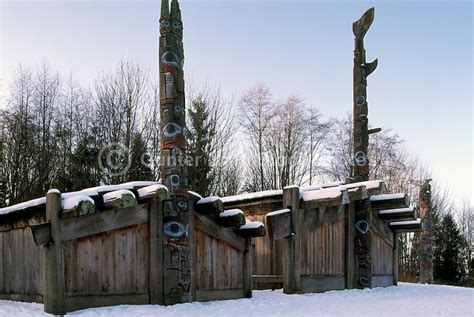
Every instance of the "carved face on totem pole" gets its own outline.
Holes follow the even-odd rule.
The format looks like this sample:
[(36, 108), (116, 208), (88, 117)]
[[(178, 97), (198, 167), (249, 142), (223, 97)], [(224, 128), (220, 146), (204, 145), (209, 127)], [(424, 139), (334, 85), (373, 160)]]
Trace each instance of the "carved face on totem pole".
[(366, 63), (366, 55), (364, 47), (364, 37), (374, 20), (374, 9), (370, 8), (359, 20), (353, 23), (353, 32), (355, 36), (354, 63), (354, 106), (353, 110), (354, 124), (354, 173), (353, 177), (356, 182), (365, 181), (369, 180), (369, 171), (368, 148), (369, 141), (368, 124), (367, 82), (367, 77), (377, 68), (377, 60), (371, 63)]
[(187, 211), (187, 187), (186, 168), (184, 162), (184, 158), (186, 154), (185, 127), (185, 95), (184, 74), (183, 70), (184, 62), (184, 54), (182, 38), (183, 34), (183, 28), (180, 9), (177, 0), (172, 1), (170, 11), (168, 1), (164, 0), (162, 4), (160, 23), (160, 50), (159, 54), (160, 72), (160, 101), (161, 121), (160, 125), (161, 131), (162, 160), (161, 167), (163, 178), (163, 182), (168, 188), (173, 201), (173, 207), (172, 209), (183, 212)]

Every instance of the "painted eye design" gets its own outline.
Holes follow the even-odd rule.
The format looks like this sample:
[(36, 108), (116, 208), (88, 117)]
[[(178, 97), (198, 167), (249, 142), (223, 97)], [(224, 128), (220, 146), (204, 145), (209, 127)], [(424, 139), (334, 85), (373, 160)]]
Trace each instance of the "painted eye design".
[(170, 178), (171, 185), (173, 188), (177, 188), (179, 185), (179, 183), (180, 179), (178, 175), (172, 175)]
[(170, 22), (168, 21), (164, 21), (161, 23), (161, 27), (164, 28), (169, 28), (170, 26)]
[(179, 22), (175, 21), (174, 23), (173, 21), (173, 28), (180, 30), (182, 30), (182, 24)]
[(364, 152), (360, 151), (355, 154), (355, 163), (359, 166), (365, 166), (367, 161), (366, 160), (366, 156)]
[(184, 113), (183, 108), (179, 106), (175, 106), (175, 114), (182, 115)]
[(362, 234), (367, 234), (369, 229), (369, 225), (367, 221), (365, 220), (361, 220), (357, 222), (356, 225), (355, 224), (357, 230)]
[(359, 106), (363, 106), (366, 102), (366, 101), (364, 96), (360, 96), (356, 98), (356, 105)]
[(163, 130), (164, 135), (166, 138), (170, 138), (174, 137), (183, 133), (183, 128), (177, 124), (175, 123), (168, 123), (164, 128), (164, 132)]
[(166, 235), (167, 236), (173, 238), (179, 238), (183, 237), (187, 235), (187, 229), (185, 225), (176, 220), (171, 220), (164, 223), (164, 231)]
[(166, 64), (173, 65), (179, 67), (180, 67), (181, 64), (179, 60), (178, 56), (173, 53), (168, 51), (169, 52), (165, 52), (162, 56), (162, 62)]
[(179, 199), (177, 202), (178, 208), (182, 210), (186, 210), (188, 208), (188, 204), (186, 199)]

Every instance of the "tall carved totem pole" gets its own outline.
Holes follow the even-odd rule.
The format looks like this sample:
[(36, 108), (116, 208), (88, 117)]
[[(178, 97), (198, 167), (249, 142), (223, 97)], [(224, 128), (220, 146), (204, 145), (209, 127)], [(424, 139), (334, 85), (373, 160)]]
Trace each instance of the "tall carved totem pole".
[(427, 179), (421, 187), (419, 197), (420, 208), (419, 208), (422, 227), (422, 230), (420, 242), (420, 283), (425, 284), (425, 283), (432, 284), (433, 282), (433, 268), (432, 245), (433, 236), (432, 235), (431, 193), (431, 187), (430, 183), (431, 179)]
[(192, 227), (192, 218), (188, 209), (187, 172), (184, 162), (186, 153), (185, 128), (185, 90), (183, 66), (184, 65), (183, 28), (179, 4), (177, 0), (172, 0), (170, 11), (169, 0), (162, 0), (161, 7), (159, 54), (160, 76), (160, 92), (161, 168), (162, 182), (169, 189), (170, 201), (165, 204), (163, 218), (163, 231), (165, 235), (163, 243), (163, 294), (163, 304), (170, 304), (192, 301), (191, 288), (191, 257), (189, 232)]
[[(353, 80), (354, 103), (353, 107), (354, 159), (354, 163), (353, 178), (354, 182), (360, 182), (367, 181), (369, 177), (368, 145), (369, 143), (368, 117), (367, 89), (367, 77), (377, 68), (377, 60), (367, 64), (364, 43), (364, 37), (371, 25), (374, 19), (374, 8), (371, 8), (363, 14), (361, 18), (353, 23), (353, 32), (355, 36), (354, 65)], [(370, 203), (368, 199), (355, 202), (355, 240), (356, 276), (355, 287), (363, 288), (371, 286), (371, 280), (372, 272), (371, 265), (370, 248), (371, 240), (369, 229), (369, 213)]]

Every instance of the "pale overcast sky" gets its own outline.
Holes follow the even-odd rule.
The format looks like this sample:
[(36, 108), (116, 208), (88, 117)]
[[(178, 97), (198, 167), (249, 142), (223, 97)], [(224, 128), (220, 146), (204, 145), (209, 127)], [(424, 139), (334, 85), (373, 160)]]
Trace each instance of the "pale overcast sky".
[[(317, 105), (325, 115), (341, 117), (352, 109), (352, 74), (353, 40), (351, 25), (368, 7), (376, 6), (375, 22), (365, 38), (368, 59), (379, 58), (379, 67), (369, 79), (368, 93), (370, 125), (391, 128), (406, 140), (407, 147), (428, 163), (438, 181), (447, 184), (459, 201), (473, 198), (473, 132), (472, 65), (473, 49), (473, 5), (470, 1), (263, 1), (181, 0), (185, 31), (186, 73), (198, 85), (206, 81), (220, 85), (225, 95), (238, 95), (257, 82), (266, 82), (277, 95), (283, 97), (292, 93), (302, 96), (308, 104)], [(81, 84), (91, 85), (98, 72), (111, 70), (122, 59), (135, 61), (150, 69), (150, 75), (155, 78), (157, 71), (159, 1), (17, 1), (1, 0), (1, 77), (8, 82), (19, 63), (33, 67), (45, 60), (54, 69), (63, 74), (72, 73)]]

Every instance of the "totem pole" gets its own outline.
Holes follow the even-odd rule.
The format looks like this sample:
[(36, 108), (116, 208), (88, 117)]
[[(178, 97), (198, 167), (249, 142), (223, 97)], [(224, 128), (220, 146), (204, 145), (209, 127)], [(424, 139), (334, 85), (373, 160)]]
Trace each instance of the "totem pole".
[(420, 283), (425, 284), (425, 283), (432, 284), (433, 282), (433, 269), (432, 246), (432, 239), (433, 241), (432, 231), (431, 199), (431, 187), (430, 183), (431, 179), (427, 179), (421, 187), (419, 196), (420, 214), (422, 229), (420, 244)]
[(185, 135), (185, 99), (183, 67), (184, 63), (183, 36), (183, 29), (179, 4), (177, 0), (172, 0), (170, 11), (169, 0), (162, 0), (161, 7), (159, 53), (160, 77), (160, 103), (161, 155), (161, 168), (162, 182), (169, 189), (170, 199), (164, 206), (163, 225), (164, 238), (163, 247), (163, 304), (170, 304), (192, 301), (191, 288), (191, 257), (189, 232), (192, 227), (192, 218), (188, 209), (187, 172), (185, 164), (186, 146)]
[[(367, 91), (367, 77), (377, 68), (377, 60), (367, 64), (364, 46), (364, 37), (371, 25), (374, 19), (374, 8), (371, 8), (363, 14), (359, 20), (353, 23), (353, 32), (355, 36), (354, 65), (354, 84), (353, 88), (354, 94), (353, 118), (354, 150), (354, 163), (353, 178), (354, 182), (360, 182), (367, 181), (369, 177), (368, 146), (369, 141)], [(355, 286), (360, 288), (371, 287), (371, 278), (372, 274), (370, 252), (370, 239), (369, 224), (370, 202), (367, 198), (355, 202), (355, 237), (356, 281)], [(372, 132), (378, 132), (378, 130)]]

